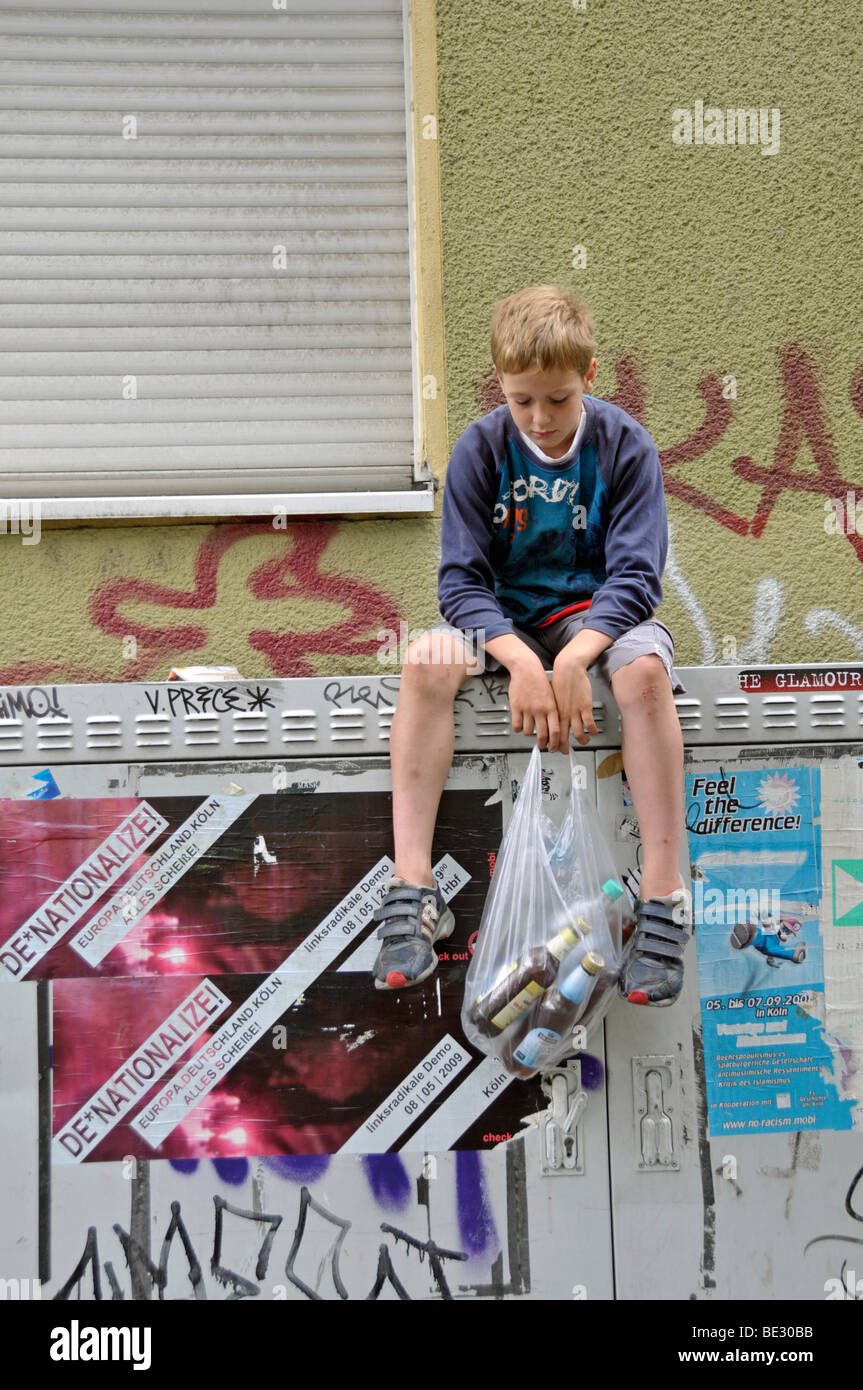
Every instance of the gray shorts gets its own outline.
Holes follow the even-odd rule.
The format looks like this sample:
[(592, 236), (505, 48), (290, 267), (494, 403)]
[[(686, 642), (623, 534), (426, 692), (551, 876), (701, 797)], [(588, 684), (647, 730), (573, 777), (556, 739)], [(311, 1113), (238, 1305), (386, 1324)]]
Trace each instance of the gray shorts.
[[(667, 672), (675, 694), (686, 691), (673, 665), (674, 642), (670, 631), (661, 623), (654, 619), (637, 625), (625, 633), (602, 652), (589, 669), (611, 685), (612, 674), (642, 655), (659, 655)], [(546, 668), (551, 668), (555, 657), (578, 632), (589, 618), (589, 611), (568, 615), (542, 629), (513, 629), (516, 634), (539, 656)], [(486, 652), (478, 634), (470, 633), (470, 650), (481, 653), (487, 670), (496, 671), (504, 669), (499, 661)], [(465, 637), (461, 630), (442, 621), (430, 630)]]

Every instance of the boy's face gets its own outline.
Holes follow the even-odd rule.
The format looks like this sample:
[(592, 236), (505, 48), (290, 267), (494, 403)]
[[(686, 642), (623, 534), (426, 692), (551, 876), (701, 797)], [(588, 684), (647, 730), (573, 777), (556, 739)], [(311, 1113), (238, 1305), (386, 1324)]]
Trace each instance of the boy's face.
[(532, 369), (518, 373), (498, 373), (498, 378), (505, 398), (517, 427), (551, 458), (561, 458), (570, 447), (581, 416), (583, 394), (591, 390), (596, 377), (597, 365), (594, 358), (584, 378), (574, 369)]

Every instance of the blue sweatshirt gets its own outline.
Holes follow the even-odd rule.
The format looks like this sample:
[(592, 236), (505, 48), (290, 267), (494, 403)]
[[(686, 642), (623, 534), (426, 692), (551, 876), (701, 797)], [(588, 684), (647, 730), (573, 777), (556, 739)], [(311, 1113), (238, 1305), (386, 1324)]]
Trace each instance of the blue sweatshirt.
[(439, 571), (439, 599), (443, 618), (458, 628), (483, 630), (487, 640), (519, 628), (539, 628), (589, 603), (586, 625), (615, 639), (652, 616), (662, 597), (661, 576), (667, 553), (667, 521), (661, 469), (655, 444), (645, 429), (619, 407), (586, 395), (582, 403), (587, 417), (579, 451), (574, 458), (558, 466), (542, 463), (523, 441), (506, 404), (471, 424), (455, 443), (447, 472), (442, 511), (442, 559)]

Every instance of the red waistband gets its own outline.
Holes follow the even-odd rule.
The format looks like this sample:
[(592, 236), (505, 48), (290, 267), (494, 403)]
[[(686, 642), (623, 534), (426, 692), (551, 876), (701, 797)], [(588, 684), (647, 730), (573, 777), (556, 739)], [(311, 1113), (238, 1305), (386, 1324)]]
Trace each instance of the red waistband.
[(538, 630), (550, 625), (566, 616), (589, 609), (592, 600), (588, 599), (569, 606), (551, 615), (540, 623), (535, 625)]

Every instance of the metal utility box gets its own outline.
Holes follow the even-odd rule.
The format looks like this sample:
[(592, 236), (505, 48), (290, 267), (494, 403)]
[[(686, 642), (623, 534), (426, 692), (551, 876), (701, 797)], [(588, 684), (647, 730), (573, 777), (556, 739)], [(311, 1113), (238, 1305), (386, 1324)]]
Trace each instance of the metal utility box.
[[(0, 692), (0, 973), (0, 1081), (7, 1175), (0, 1199), (2, 1266), (14, 1297), (269, 1298), (805, 1299), (846, 1296), (844, 1259), (860, 1218), (860, 1021), (863, 1011), (863, 665), (838, 667), (688, 668), (677, 702), (686, 745), (687, 840), (680, 869), (693, 884), (696, 920), (684, 995), (670, 1010), (614, 1005), (584, 1056), (541, 1081), (519, 1082), (467, 1044), (459, 1022), (463, 984), (497, 851), (531, 746), (511, 731), (505, 681), (485, 674), (464, 687), (456, 702), (456, 756), (438, 817), (435, 870), (458, 923), (433, 977), (415, 990), (378, 994), (368, 975), (377, 949), (371, 915), (392, 867), (387, 737), (399, 683), (396, 677), (7, 689)], [(599, 736), (578, 753), (623, 878), (637, 887), (640, 849), (619, 755), (619, 720), (609, 689), (593, 683)], [(567, 760), (547, 754), (543, 791), (552, 817), (567, 798)]]

